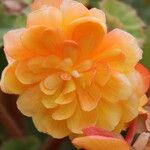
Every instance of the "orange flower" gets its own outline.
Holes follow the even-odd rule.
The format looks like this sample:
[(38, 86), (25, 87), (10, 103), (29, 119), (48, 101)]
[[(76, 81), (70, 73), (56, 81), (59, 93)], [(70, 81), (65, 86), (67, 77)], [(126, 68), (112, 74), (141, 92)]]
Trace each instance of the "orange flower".
[(124, 31), (117, 29), (107, 33), (105, 17), (104, 13), (96, 8), (88, 10), (85, 6), (78, 2), (71, 0), (41, 0), (36, 0), (32, 5), (32, 12), (27, 16), (27, 27), (7, 32), (4, 37), (4, 49), (9, 63), (3, 72), (1, 82), (1, 87), (4, 92), (20, 95), (17, 103), (18, 107), (23, 114), (32, 118), (35, 125), (39, 131), (47, 133), (56, 138), (61, 138), (69, 135), (72, 133), (82, 134), (82, 129), (90, 125), (94, 125), (112, 131), (116, 131), (120, 132), (126, 125), (138, 115), (141, 109), (139, 103), (142, 98), (146, 99), (145, 93), (149, 85), (149, 72), (140, 65), (135, 67), (137, 63), (142, 57), (142, 51), (139, 47), (134, 37)]
[(130, 148), (130, 147), (126, 141), (120, 138), (115, 137), (115, 135), (113, 133), (103, 130), (92, 127), (91, 127), (89, 128), (88, 128), (84, 130), (83, 131), (85, 135), (86, 136), (76, 138), (72, 141), (74, 145), (80, 148), (84, 148), (86, 150), (111, 150), (109, 149), (114, 150), (129, 150)]

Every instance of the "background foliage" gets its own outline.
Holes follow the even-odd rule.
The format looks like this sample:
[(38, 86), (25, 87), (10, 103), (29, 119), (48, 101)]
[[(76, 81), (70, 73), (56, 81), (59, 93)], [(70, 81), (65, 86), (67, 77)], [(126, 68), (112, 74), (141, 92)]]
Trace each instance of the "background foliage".
[[(120, 28), (125, 30), (129, 32), (135, 36), (144, 52), (142, 62), (146, 67), (150, 69), (150, 0), (78, 0), (88, 7), (88, 8), (95, 7), (102, 9), (106, 13), (109, 30), (116, 28)], [(29, 11), (29, 5), (32, 0), (0, 0), (0, 75), (4, 68), (7, 64), (7, 62), (3, 52), (3, 35), (8, 31), (17, 28), (25, 26), (26, 20), (26, 16)], [(44, 134), (40, 133), (35, 129), (33, 124), (30, 118), (26, 118), (22, 116), (19, 112), (12, 112), (11, 110), (11, 114), (15, 119), (16, 115), (21, 116), (21, 123), (23, 124), (24, 138), (15, 138), (9, 135), (9, 134), (2, 124), (0, 122), (0, 150), (40, 150), (45, 140), (48, 136)], [(7, 96), (1, 93), (0, 94), (0, 102), (5, 104), (8, 112), (10, 110), (11, 100), (14, 102), (14, 108), (15, 104), (16, 97), (12, 96)], [(60, 150), (73, 150), (75, 149), (72, 145), (67, 138), (62, 141), (60, 145)], [(48, 139), (52, 141), (52, 138)], [(16, 120), (18, 121), (19, 116)], [(22, 127), (22, 125), (19, 126)]]

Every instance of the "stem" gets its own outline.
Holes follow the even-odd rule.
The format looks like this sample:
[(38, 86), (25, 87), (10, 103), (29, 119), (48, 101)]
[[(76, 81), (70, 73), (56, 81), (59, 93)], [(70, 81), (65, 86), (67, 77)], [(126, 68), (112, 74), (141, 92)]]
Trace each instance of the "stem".
[(127, 134), (125, 138), (125, 139), (130, 145), (132, 143), (136, 130), (137, 123), (137, 119), (135, 119), (132, 121), (131, 122), (128, 129)]
[(48, 137), (45, 141), (41, 149), (39, 150), (58, 150), (63, 141), (63, 139), (53, 139), (50, 137)]
[(8, 134), (12, 136), (13, 137), (19, 138), (23, 136), (23, 134), (21, 130), (20, 130), (15, 122), (9, 114), (4, 107), (0, 101), (0, 121), (4, 126), (7, 130)]

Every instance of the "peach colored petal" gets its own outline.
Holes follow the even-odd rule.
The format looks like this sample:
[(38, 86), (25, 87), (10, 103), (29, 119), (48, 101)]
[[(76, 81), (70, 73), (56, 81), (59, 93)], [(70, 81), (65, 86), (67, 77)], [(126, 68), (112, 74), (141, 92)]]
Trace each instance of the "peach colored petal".
[(79, 71), (79, 72), (83, 72), (88, 71), (92, 68), (92, 64), (93, 65), (91, 60), (89, 59), (88, 59), (84, 61), (75, 67), (75, 69)]
[(136, 68), (136, 69), (140, 74), (142, 78), (144, 86), (144, 92), (145, 92), (149, 89), (150, 85), (150, 72), (141, 64), (137, 64), (135, 68)]
[[(122, 101), (123, 105), (122, 111), (124, 112), (122, 112), (123, 116), (122, 118), (124, 122), (128, 122), (132, 121), (136, 116), (137, 118), (138, 112), (139, 114), (138, 110), (139, 104), (139, 99), (140, 101), (139, 97), (136, 96), (138, 95), (131, 95), (133, 96), (129, 97), (129, 99), (125, 101)], [(127, 112), (129, 113), (126, 113)]]
[(74, 63), (77, 61), (79, 53), (79, 47), (77, 43), (76, 42), (69, 40), (65, 40), (67, 41), (64, 41), (62, 50), (63, 56), (63, 58), (67, 59), (65, 58), (71, 58)]
[(87, 137), (82, 137), (76, 138), (72, 141), (74, 145), (79, 146), (77, 147), (83, 148), (87, 150), (111, 150), (109, 149), (114, 150), (129, 150), (129, 145), (123, 140), (118, 139), (114, 138), (107, 137), (101, 136), (85, 136)]
[(80, 18), (74, 21), (70, 24), (69, 23), (68, 30), (68, 35), (70, 38), (78, 43), (81, 49), (81, 58), (86, 58), (89, 54), (93, 52), (97, 45), (99, 45), (99, 44), (106, 32), (106, 28), (105, 28), (104, 24), (101, 23), (97, 18), (93, 17), (83, 17), (85, 18)]
[(59, 94), (57, 91), (55, 94), (51, 95), (47, 95), (42, 97), (42, 101), (41, 101), (45, 108), (49, 109), (56, 108), (54, 107), (59, 106), (55, 103), (55, 99), (59, 96)]
[(45, 57), (39, 56), (35, 57), (34, 57), (29, 60), (27, 64), (27, 65), (31, 72), (32, 71), (34, 73), (40, 73), (47, 70), (44, 69), (46, 68), (43, 68), (42, 64), (45, 59)]
[(103, 128), (110, 131), (114, 130), (116, 126), (117, 126), (121, 119), (122, 114), (121, 107), (119, 104), (112, 103), (108, 102), (105, 100), (101, 100), (98, 108), (99, 111), (98, 112), (99, 115), (96, 126), (102, 128)]
[(52, 118), (55, 120), (63, 120), (67, 119), (71, 117), (75, 111), (76, 107), (76, 101), (72, 101), (71, 103), (63, 105), (58, 106), (53, 112), (52, 114)]
[(46, 26), (52, 29), (57, 28), (59, 28), (61, 25), (62, 21), (61, 12), (59, 11), (60, 10), (54, 7), (45, 7), (47, 8), (43, 8), (32, 12), (28, 15), (27, 22), (27, 26), (28, 28), (34, 26)]
[(76, 95), (75, 96), (75, 92), (71, 92), (67, 94), (64, 94), (63, 92), (59, 95), (60, 96), (56, 98), (58, 99), (55, 99), (55, 103), (58, 104), (62, 105), (70, 103), (74, 100)]
[(91, 8), (93, 9), (90, 9), (90, 14), (93, 18), (94, 17), (98, 18), (101, 22), (105, 24), (106, 22), (106, 17), (103, 11), (99, 9), (95, 8)]
[(64, 36), (63, 32), (60, 31), (62, 30), (56, 29), (58, 30), (53, 30), (49, 28), (46, 30), (45, 31), (43, 37), (43, 39), (41, 39), (44, 46), (45, 47), (54, 55), (56, 55), (60, 57), (61, 55), (62, 57), (61, 47), (62, 49), (62, 44), (64, 40), (65, 37)]
[[(65, 72), (70, 72), (71, 71), (73, 66), (73, 62), (71, 58), (65, 58), (67, 59), (63, 59), (63, 61), (58, 65), (57, 69), (60, 69)], [(70, 80), (68, 79), (64, 79), (66, 78), (62, 76), (62, 79), (65, 80)], [(65, 76), (67, 73), (64, 73)], [(70, 75), (69, 74), (69, 76), (70, 76)]]
[(95, 71), (94, 70), (90, 70), (90, 71), (82, 73), (81, 75), (80, 73), (80, 77), (76, 79), (76, 81), (83, 89), (87, 89), (86, 88), (91, 86), (91, 85), (94, 81), (95, 75)]
[(38, 86), (34, 86), (30, 88), (29, 88), (21, 95), (19, 97), (17, 101), (17, 106), (20, 111), (25, 115), (27, 116), (31, 116), (35, 113), (37, 112), (37, 106), (40, 106), (41, 104), (42, 92), (41, 94), (40, 90)]
[[(145, 92), (145, 88), (143, 82), (142, 77), (139, 73), (139, 72), (134, 69), (132, 70), (131, 71), (127, 73), (127, 76), (132, 85), (134, 90), (139, 96), (143, 96), (144, 92)], [(141, 86), (136, 86), (139, 85)]]
[(27, 62), (29, 61), (21, 61), (17, 64), (15, 72), (17, 78), (21, 83), (29, 85), (28, 84), (38, 83), (36, 82), (38, 82), (45, 78), (47, 75), (48, 74), (44, 72), (40, 73), (35, 73), (31, 71), (27, 65)]
[(67, 94), (72, 92), (76, 90), (75, 82), (72, 80), (68, 80), (70, 81), (67, 81), (65, 85), (63, 90), (63, 94)]
[(4, 49), (6, 53), (6, 55), (7, 55), (12, 58), (14, 59), (21, 60), (19, 59), (24, 59), (30, 57), (31, 53), (30, 55), (31, 52), (30, 52), (23, 46), (20, 38), (21, 36), (26, 30), (27, 29), (23, 28), (21, 29), (14, 30), (7, 32), (4, 36)]
[(108, 82), (111, 76), (111, 73), (110, 66), (106, 63), (101, 62), (97, 64), (96, 67), (96, 71), (95, 80), (98, 85), (103, 86)]
[(67, 125), (69, 129), (73, 132), (78, 134), (82, 134), (82, 129), (88, 126), (90, 126), (95, 125), (97, 118), (97, 110), (95, 109), (89, 112), (86, 112), (81, 109), (79, 105), (80, 104), (77, 104), (76, 109), (73, 115), (73, 116), (70, 117), (67, 121)]
[(61, 61), (60, 58), (54, 55), (49, 55), (51, 56), (46, 57), (42, 64), (43, 68), (48, 68), (46, 69), (50, 68), (54, 68), (53, 69), (57, 66), (58, 66), (58, 65), (60, 62)]
[(27, 87), (27, 86), (22, 84), (17, 78), (15, 74), (15, 70), (17, 65), (17, 63), (13, 63), (13, 64), (8, 65), (3, 71), (2, 73), (0, 86), (1, 86), (2, 91), (6, 92), (4, 93), (17, 94), (21, 94)]
[(33, 117), (33, 121), (35, 125), (38, 130), (46, 133), (51, 135), (52, 136), (54, 137), (52, 138), (63, 138), (68, 135), (70, 131), (69, 130), (66, 125), (65, 121), (57, 121), (52, 119), (50, 115), (50, 112), (48, 112), (45, 110), (41, 111), (40, 111), (36, 113)]
[[(98, 85), (94, 83), (92, 83), (89, 88), (88, 86), (87, 89), (86, 89), (88, 93), (91, 97), (95, 103), (98, 103), (102, 96), (102, 94)], [(97, 106), (97, 105), (96, 104), (96, 106)]]
[(22, 32), (21, 39), (22, 43), (25, 48), (32, 52), (37, 53), (35, 54), (40, 54), (44, 55), (45, 53), (45, 55), (50, 54), (50, 50), (49, 52), (46, 47), (45, 48), (42, 42), (43, 37), (44, 39), (44, 32), (49, 28), (42, 26), (35, 26), (37, 27), (33, 27), (28, 29), (23, 33)]
[[(80, 104), (83, 111), (92, 111), (97, 105), (100, 99), (95, 98), (94, 99), (93, 94), (95, 95), (94, 90), (93, 93), (90, 93), (86, 91), (87, 90), (80, 88), (82, 87), (77, 87), (77, 93)], [(96, 85), (95, 88), (97, 88)], [(96, 90), (95, 92), (97, 92)], [(99, 90), (98, 91), (99, 93)]]
[(110, 101), (113, 102), (115, 102), (121, 100), (125, 100), (129, 98), (130, 95), (131, 97), (132, 91), (133, 91), (132, 86), (128, 79), (125, 75), (118, 72), (115, 72), (114, 74), (113, 72), (108, 82), (101, 88), (104, 98), (105, 98)]
[(36, 10), (41, 8), (44, 7), (50, 7), (48, 6), (59, 7), (60, 5), (62, 0), (34, 0), (34, 3), (33, 1), (31, 8), (33, 9), (31, 10)]
[(64, 26), (64, 28), (73, 21), (81, 17), (87, 16), (89, 15), (89, 11), (88, 10), (83, 4), (76, 1), (70, 0), (66, 0), (62, 1), (62, 3), (60, 7), (60, 9), (62, 13), (63, 20)]
[[(142, 51), (139, 47), (136, 40), (133, 36), (126, 32), (119, 29), (115, 29), (108, 33), (104, 38), (102, 44), (101, 42), (100, 50), (102, 51), (114, 49), (119, 49), (124, 53), (126, 60), (121, 63), (120, 64), (120, 68), (119, 65), (117, 66), (119, 70), (128, 71), (133, 68), (136, 64), (142, 57)], [(116, 67), (114, 66), (113, 66), (114, 68)]]
[(148, 111), (143, 108), (146, 104), (147, 104), (149, 100), (147, 96), (148, 95), (144, 95), (140, 98), (139, 107), (138, 109), (140, 113), (142, 113), (146, 114), (147, 112)]

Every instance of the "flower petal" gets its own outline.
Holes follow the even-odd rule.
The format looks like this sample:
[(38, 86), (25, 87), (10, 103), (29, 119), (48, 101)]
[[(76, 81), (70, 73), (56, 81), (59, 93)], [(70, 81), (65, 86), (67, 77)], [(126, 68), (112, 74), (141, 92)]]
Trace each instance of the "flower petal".
[(83, 17), (89, 15), (89, 11), (88, 10), (83, 4), (73, 0), (64, 0), (61, 5), (60, 8), (60, 9), (62, 13), (64, 25), (65, 26), (67, 25), (76, 19), (81, 18), (79, 17)]
[(49, 112), (42, 108), (43, 109), (39, 109), (39, 110), (33, 117), (33, 121), (35, 125), (38, 130), (46, 133), (50, 135), (54, 138), (63, 138), (67, 136), (68, 136), (68, 135), (70, 132), (66, 125), (66, 121), (59, 121), (53, 120), (51, 116), (51, 112)]
[[(21, 94), (27, 87), (27, 86), (22, 84), (17, 78), (15, 74), (16, 65), (18, 64), (14, 63), (9, 65), (8, 65), (4, 70), (2, 74), (1, 81), (1, 87), (2, 91), (7, 92), (5, 93), (16, 94)], [(11, 74), (11, 78), (10, 76)]]
[(150, 72), (141, 64), (137, 64), (135, 68), (136, 68), (136, 69), (140, 74), (142, 78), (144, 86), (144, 93), (149, 89), (150, 85)]
[(75, 92), (72, 92), (65, 94), (62, 92), (59, 97), (55, 100), (55, 103), (62, 105), (70, 103), (74, 100), (76, 95), (75, 96)]
[(110, 67), (107, 63), (103, 63), (101, 62), (97, 64), (96, 67), (97, 68), (96, 71), (95, 79), (97, 84), (101, 86), (104, 86), (109, 80), (111, 76), (111, 72)]
[(47, 50), (42, 43), (42, 39), (44, 38), (44, 33), (47, 29), (47, 27), (39, 26), (35, 26), (37, 27), (33, 27), (28, 29), (23, 33), (22, 32), (21, 39), (22, 43), (24, 47), (28, 49), (28, 50), (37, 54), (44, 54), (42, 55), (50, 54), (50, 51)]
[(70, 118), (73, 114), (75, 110), (76, 106), (76, 101), (73, 100), (71, 103), (63, 105), (58, 106), (54, 111), (52, 114), (52, 118), (55, 120), (64, 120)]
[(101, 44), (100, 49), (102, 51), (108, 50), (110, 51), (114, 49), (120, 49), (125, 56), (126, 60), (121, 63), (119, 63), (116, 67), (116, 63), (113, 67), (115, 70), (115, 68), (120, 70), (123, 71), (128, 71), (133, 68), (136, 64), (142, 57), (142, 51), (138, 45), (137, 41), (136, 40), (133, 36), (126, 32), (119, 29), (115, 29), (108, 33), (104, 38)]
[(122, 106), (117, 103), (112, 103), (108, 102), (105, 100), (101, 100), (98, 108), (99, 112), (98, 111), (99, 117), (97, 123), (97, 125), (95, 126), (102, 128), (103, 128), (110, 131), (114, 130), (116, 126), (117, 126), (120, 121), (122, 114), (121, 108), (120, 107)]
[(87, 150), (111, 150), (109, 149), (114, 150), (129, 150), (129, 146), (125, 141), (120, 139), (107, 137), (101, 136), (85, 136), (87, 137), (82, 137), (76, 138), (73, 140), (73, 144), (81, 148), (83, 148)]
[(138, 111), (140, 99), (137, 95), (132, 95), (132, 96), (127, 99), (129, 100), (123, 101), (122, 100), (122, 105), (123, 103), (122, 108), (123, 106), (122, 111), (122, 115), (123, 113), (122, 120), (125, 122), (129, 122), (133, 120), (134, 118), (138, 116), (139, 111)]
[(14, 30), (7, 32), (4, 36), (4, 49), (6, 53), (6, 55), (7, 55), (12, 58), (14, 59), (21, 60), (19, 59), (24, 59), (30, 57), (31, 53), (30, 55), (31, 52), (23, 46), (20, 38), (22, 34), (26, 31), (25, 28), (20, 29)]
[(27, 27), (36, 26), (36, 25), (41, 26), (46, 26), (53, 29), (55, 28), (59, 28), (61, 25), (62, 21), (61, 12), (59, 11), (60, 10), (54, 7), (45, 7), (47, 8), (43, 8), (36, 11), (31, 12), (28, 16), (27, 21)]
[(26, 84), (31, 84), (36, 83), (42, 80), (47, 76), (47, 72), (45, 73), (46, 72), (35, 73), (30, 70), (27, 64), (28, 63), (27, 59), (26, 61), (21, 61), (17, 64), (15, 72), (17, 78), (21, 83)]
[(93, 17), (85, 17), (76, 20), (70, 24), (69, 23), (68, 31), (68, 35), (70, 38), (78, 43), (81, 49), (81, 52), (80, 57), (85, 58), (90, 54), (91, 54), (96, 47), (99, 44), (103, 37), (106, 32), (106, 28), (105, 27), (97, 18)]
[(38, 111), (37, 108), (37, 106), (41, 105), (41, 101), (40, 100), (42, 97), (42, 93), (41, 93), (39, 88), (38, 86), (34, 86), (34, 87), (29, 88), (21, 95), (19, 97), (17, 101), (17, 106), (20, 111), (25, 115), (27, 116), (31, 116)]
[(97, 110), (95, 109), (89, 112), (86, 112), (81, 109), (79, 105), (78, 106), (77, 104), (76, 109), (73, 115), (73, 116), (70, 117), (67, 121), (68, 128), (73, 132), (78, 134), (82, 134), (82, 129), (88, 126), (90, 126), (95, 125), (97, 118)]
[(83, 132), (85, 136), (92, 136), (96, 135), (99, 136), (112, 137), (112, 138), (116, 135), (114, 133), (101, 128), (92, 127), (88, 127), (88, 128), (83, 129)]
[(114, 74), (113, 72), (108, 82), (101, 88), (104, 98), (105, 98), (111, 102), (115, 102), (121, 100), (125, 100), (129, 98), (130, 95), (131, 97), (132, 91), (133, 91), (132, 86), (128, 79), (125, 75), (118, 72), (115, 72)]
[[(83, 111), (90, 111), (94, 109), (97, 105), (100, 99), (101, 95), (101, 94), (98, 87), (96, 85), (92, 85), (88, 91), (88, 92), (80, 87), (77, 88), (77, 93), (80, 104)], [(91, 90), (97, 90), (95, 91), (89, 91)], [(96, 93), (97, 91), (98, 93), (98, 94)], [(100, 96), (99, 94), (100, 92)]]
[(33, 2), (31, 7), (33, 11), (39, 9), (43, 7), (49, 7), (50, 6), (55, 7), (59, 7), (62, 0), (34, 0), (34, 2)]
[(63, 51), (63, 56), (65, 59), (70, 58), (71, 58), (73, 62), (76, 62), (79, 54), (79, 47), (77, 43), (73, 41), (69, 40), (66, 40), (63, 44), (62, 53)]
[(90, 8), (90, 14), (93, 18), (94, 17), (98, 18), (101, 22), (105, 24), (106, 22), (106, 18), (105, 13), (101, 10), (96, 8), (92, 8), (91, 10)]

